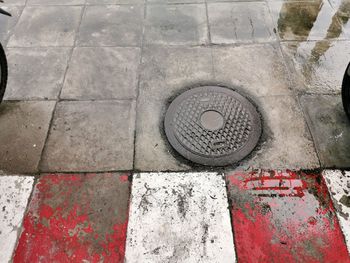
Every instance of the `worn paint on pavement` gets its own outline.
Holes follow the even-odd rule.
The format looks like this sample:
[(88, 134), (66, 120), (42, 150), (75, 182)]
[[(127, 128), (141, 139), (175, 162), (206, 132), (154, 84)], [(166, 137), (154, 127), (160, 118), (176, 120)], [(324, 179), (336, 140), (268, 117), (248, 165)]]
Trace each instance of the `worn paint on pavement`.
[(242, 262), (350, 262), (342, 233), (325, 183), (320, 174), (308, 174), (301, 172), (293, 172), (259, 171), (247, 173), (236, 172), (227, 177), (229, 185), (229, 194), (232, 204), (232, 216), (237, 256)]
[(128, 217), (129, 183), (127, 175), (109, 174), (66, 174), (64, 175), (47, 175), (40, 178), (34, 190), (33, 197), (29, 205), (29, 210), (25, 217), (23, 224), (24, 229), (14, 256), (14, 262), (123, 262), (124, 258), (126, 233)]
[(13, 251), (15, 247), (22, 221), (30, 194), (32, 190), (34, 178), (27, 176), (0, 176), (0, 249), (0, 262), (10, 262)]
[(337, 170), (327, 170), (322, 173), (326, 182), (336, 210), (338, 216), (339, 222), (343, 232), (346, 242), (349, 254), (350, 254), (350, 194), (350, 172), (344, 172)]
[(212, 262), (235, 262), (235, 254), (230, 222), (225, 183), (222, 177), (215, 173), (143, 173), (135, 175), (133, 180), (131, 204), (126, 253), (126, 259), (127, 263), (136, 262)]

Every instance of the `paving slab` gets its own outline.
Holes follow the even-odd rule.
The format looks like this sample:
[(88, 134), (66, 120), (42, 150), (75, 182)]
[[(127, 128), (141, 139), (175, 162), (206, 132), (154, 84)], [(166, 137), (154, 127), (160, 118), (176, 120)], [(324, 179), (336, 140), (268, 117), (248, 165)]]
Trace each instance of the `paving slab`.
[(263, 123), (263, 132), (260, 143), (252, 154), (245, 160), (241, 161), (238, 165), (241, 169), (246, 169), (250, 168), (257, 169), (313, 169), (319, 167), (319, 162), (314, 144), (306, 123), (301, 109), (295, 97), (288, 96), (277, 96), (273, 97), (266, 97), (257, 99), (257, 105), (262, 115)]
[(9, 72), (8, 83), (5, 94), (5, 99), (8, 100), (49, 99), (57, 99), (59, 93), (62, 88), (65, 74), (70, 53), (70, 48), (8, 48), (6, 53), (8, 62)]
[(350, 172), (345, 171), (343, 172), (339, 170), (327, 170), (322, 173), (324, 177), (334, 204), (342, 231), (344, 235), (347, 246), (348, 251), (350, 256), (350, 218), (349, 220), (350, 212)]
[(206, 9), (204, 4), (188, 4), (184, 5), (178, 4), (180, 5), (147, 5), (147, 12), (145, 30), (145, 40), (146, 44), (180, 45), (199, 45), (208, 43), (208, 29), (207, 24)]
[(276, 40), (276, 37), (273, 31), (275, 29), (266, 3), (260, 3), (256, 2), (252, 3), (247, 2), (236, 3), (233, 2), (229, 3), (208, 3), (208, 13), (211, 42), (215, 44), (223, 44), (247, 42), (267, 42)]
[(126, 100), (124, 101), (96, 101), (62, 102), (58, 103), (41, 164), (41, 171), (102, 171), (125, 170), (131, 170), (133, 166), (133, 151), (135, 116), (135, 102)]
[(1, 24), (0, 31), (0, 40), (3, 46), (6, 46), (6, 44), (9, 38), (13, 32), (14, 28), (17, 23), (20, 16), (23, 10), (23, 6), (12, 6), (10, 5), (6, 6), (2, 5), (1, 8), (6, 11), (10, 13), (12, 16), (10, 17), (2, 15), (0, 17), (0, 26)]
[(213, 61), (215, 73), (215, 78), (216, 82), (226, 85), (238, 88), (243, 92), (255, 97), (278, 95), (290, 95), (291, 91), (294, 87), (290, 81), (288, 69), (285, 65), (281, 52), (277, 46), (268, 44), (256, 44), (254, 45), (248, 45), (233, 47), (221, 47), (213, 48)]
[(330, 96), (324, 95), (312, 96), (310, 95), (301, 97), (301, 103), (306, 114), (307, 119), (318, 153), (322, 167), (343, 167), (347, 168), (350, 167), (350, 124), (348, 119), (347, 119), (343, 109), (340, 96)]
[(84, 5), (86, 0), (28, 0), (27, 3), (27, 5)]
[(142, 5), (105, 5), (103, 6), (87, 6), (82, 20), (77, 43), (80, 46), (141, 46), (142, 31), (143, 15), (144, 9)]
[(8, 44), (9, 47), (30, 47), (61, 46), (73, 46), (82, 11), (82, 7), (74, 6), (39, 6), (35, 7), (26, 7), (23, 12), (20, 19)]
[(178, 94), (194, 86), (198, 86), (201, 82), (206, 83), (213, 79), (212, 62), (210, 49), (199, 47), (194, 48), (164, 47), (151, 47), (145, 48), (141, 67), (140, 92), (137, 105), (137, 117), (136, 152), (135, 163), (136, 169), (143, 171), (185, 170), (190, 168), (187, 164), (174, 157), (171, 146), (168, 144), (163, 132), (163, 120), (167, 107), (172, 99)]
[(106, 5), (123, 4), (143, 4), (144, 2), (144, 0), (86, 0), (86, 5)]
[(215, 173), (148, 173), (135, 174), (133, 181), (131, 205), (127, 239), (126, 262), (235, 262), (235, 254), (230, 222), (225, 183), (222, 177)]
[(298, 83), (295, 88), (300, 92), (324, 94), (335, 93), (335, 94), (340, 93), (344, 73), (350, 60), (350, 41), (319, 41), (315, 42), (291, 42), (282, 44), (283, 51), (291, 68), (293, 68), (296, 72), (294, 76)]
[(27, 0), (12, 0), (10, 1), (6, 1), (6, 5), (9, 6), (9, 5), (16, 6), (23, 6), (25, 5)]
[(150, 4), (186, 4), (201, 3), (205, 3), (205, 0), (147, 0), (147, 3)]
[(130, 185), (127, 175), (117, 174), (54, 174), (41, 176), (36, 185), (23, 224), (23, 230), (12, 262), (123, 262), (125, 250), (125, 245), (128, 217), (128, 206), (130, 191)]
[(16, 245), (18, 235), (20, 232), (22, 221), (30, 194), (31, 194), (34, 178), (25, 176), (6, 176), (0, 175), (0, 207), (2, 208), (0, 211), (0, 245), (1, 249), (0, 258), (0, 262), (11, 262), (12, 254)]
[(280, 39), (285, 40), (296, 40), (300, 41), (313, 40), (334, 39), (339, 38), (342, 31), (342, 26), (335, 14), (335, 12), (327, 1), (316, 0), (311, 2), (278, 1), (274, 1), (268, 2), (271, 12), (272, 17), (275, 23)]
[(138, 80), (138, 68), (140, 61), (140, 48), (99, 48), (76, 48), (73, 53), (65, 80), (65, 84), (61, 94), (61, 98), (66, 99), (128, 99), (136, 97)]
[[(242, 2), (244, 1), (238, 0), (206, 0), (207, 3), (218, 2), (222, 3), (229, 2)], [(245, 0), (244, 2), (262, 2), (265, 0)], [(280, 0), (275, 0), (278, 1), (282, 1)], [(303, 1), (305, 0), (301, 0)]]
[(241, 262), (349, 262), (349, 256), (334, 208), (325, 183), (320, 174), (287, 171), (283, 172), (271, 171), (257, 171), (248, 173), (236, 172), (227, 177), (229, 196), (232, 206), (231, 211), (233, 228), (237, 257)]
[(8, 173), (36, 173), (38, 170), (38, 165), (47, 134), (55, 102), (49, 101), (45, 102), (19, 102), (13, 103), (7, 102), (3, 102), (0, 107), (0, 146), (0, 169)]

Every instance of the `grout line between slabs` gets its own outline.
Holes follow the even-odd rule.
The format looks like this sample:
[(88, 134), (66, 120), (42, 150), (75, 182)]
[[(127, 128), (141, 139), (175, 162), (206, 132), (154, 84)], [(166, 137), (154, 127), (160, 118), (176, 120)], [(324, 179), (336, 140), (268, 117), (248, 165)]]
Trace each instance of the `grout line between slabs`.
[(138, 76), (137, 84), (135, 102), (135, 119), (134, 124), (133, 145), (133, 152), (132, 169), (135, 170), (136, 164), (136, 150), (138, 123), (138, 104), (140, 92), (141, 81), (142, 63), (144, 52), (145, 32), (146, 28), (147, 8), (147, 0), (143, 0), (144, 7), (143, 14), (142, 27), (142, 31), (140, 47), (140, 57), (137, 72), (137, 78)]
[(207, 0), (205, 0), (206, 15), (207, 27), (207, 35), (209, 48), (211, 59), (212, 76), (214, 80), (215, 81), (216, 81), (216, 77), (214, 61), (214, 57), (213, 50), (212, 46), (211, 31), (209, 19), (209, 15), (208, 6)]
[[(282, 47), (282, 43), (283, 43), (278, 32), (277, 25), (274, 19), (273, 18), (271, 7), (269, 3), (267, 1), (267, 6), (270, 18), (273, 23), (275, 33), (278, 45), (278, 49), (283, 62), (284, 67), (287, 72), (288, 76), (288, 81), (289, 85), (294, 86), (295, 86), (299, 85), (296, 79), (292, 75), (297, 76), (297, 72), (294, 64), (292, 65), (287, 61), (288, 59), (285, 54)], [(295, 95), (297, 104), (299, 107), (308, 131), (310, 135), (318, 163), (318, 166), (321, 167), (321, 162), (319, 154), (313, 134), (312, 134), (310, 126), (306, 117), (306, 114), (302, 106), (300, 99), (300, 92), (297, 90), (292, 90), (292, 94)]]
[(209, 16), (208, 5), (207, 0), (205, 2), (206, 15), (207, 31), (208, 45), (211, 45), (212, 44), (211, 35), (210, 25), (209, 20)]
[(35, 173), (27, 173), (29, 174), (23, 173), (19, 174), (9, 173), (0, 174), (0, 178), (3, 176), (33, 177), (39, 179), (42, 175), (53, 174), (59, 175), (72, 174), (103, 174), (112, 173), (127, 174), (130, 176), (142, 173), (148, 174), (151, 173), (188, 173), (186, 174), (193, 173), (208, 173), (229, 174), (235, 171), (243, 172), (258, 171), (262, 170), (267, 171), (293, 171), (297, 172), (300, 171), (314, 173), (321, 173), (325, 171), (334, 170), (338, 170), (344, 172), (350, 171), (350, 167), (340, 168), (330, 167), (306, 168), (295, 169), (281, 168), (262, 168), (240, 169), (228, 169), (226, 170), (219, 167), (216, 169), (206, 169), (200, 170), (196, 169), (184, 170), (163, 170), (159, 171), (153, 170), (102, 170), (95, 171), (93, 170), (75, 171), (45, 171), (45, 170)]
[[(86, 98), (78, 99), (62, 98), (58, 101), (61, 102), (132, 102), (136, 100), (136, 98), (120, 98), (100, 99), (92, 99)], [(266, 95), (254, 96), (257, 98), (270, 98), (287, 97), (291, 97), (295, 98), (307, 96), (334, 96), (339, 97), (340, 94), (336, 93), (306, 93), (292, 94), (294, 93), (289, 94), (284, 94)], [(32, 98), (26, 99), (7, 99), (3, 100), (4, 102), (9, 103), (19, 103), (24, 102), (22, 103), (31, 102), (54, 102), (58, 100), (54, 99), (40, 99), (42, 98), (34, 99), (35, 98), (31, 99)], [(219, 84), (225, 86), (225, 83), (220, 82), (215, 80), (215, 78), (214, 65), (212, 68), (212, 73), (215, 81), (209, 83), (213, 85)], [(201, 84), (205, 84), (205, 81), (204, 83)]]
[[(253, 41), (247, 41), (227, 43), (221, 43), (199, 44), (167, 44), (151, 43), (151, 42), (143, 44), (143, 47), (147, 47), (170, 48), (203, 48), (214, 47), (219, 48), (236, 47), (240, 47), (262, 45), (260, 46), (267, 45), (273, 45), (279, 43), (281, 44), (286, 43), (309, 43), (320, 42), (317, 40), (300, 41), (294, 40), (288, 41), (282, 40), (284, 41), (274, 40), (261, 40), (257, 41), (255, 40)], [(35, 48), (39, 49), (52, 48), (73, 48), (71, 47), (80, 48), (137, 48), (141, 49), (141, 45), (79, 45), (71, 46), (73, 45), (61, 46), (52, 46), (48, 45), (42, 46), (8, 46), (7, 44), (6, 49), (30, 49)], [(323, 40), (330, 42), (350, 42), (347, 38), (346, 40)]]
[(84, 6), (81, 11), (80, 20), (77, 28), (75, 34), (74, 43), (73, 47), (71, 47), (70, 53), (68, 58), (66, 67), (63, 79), (61, 88), (57, 96), (57, 99), (52, 112), (51, 117), (49, 124), (48, 130), (46, 136), (44, 143), (43, 148), (41, 152), (39, 161), (37, 169), (40, 174), (41, 170), (44, 154), (45, 156), (46, 148), (50, 134), (53, 123), (56, 110), (57, 106), (60, 101), (60, 96), (63, 89), (70, 63), (72, 59), (73, 53), (76, 45), (77, 39), (79, 36), (80, 28), (85, 11), (86, 7)]
[[(11, 31), (10, 29), (10, 33), (7, 38), (5, 48), (6, 46), (6, 51), (9, 48), (8, 45), (9, 42), (12, 37), (23, 14), (26, 7), (26, 2), (29, 0), (26, 0), (25, 5), (17, 6), (14, 7), (23, 7), (14, 26), (13, 27)], [(13, 19), (11, 16), (9, 19)]]
[(319, 167), (323, 167), (322, 166), (319, 149), (318, 149), (316, 141), (311, 129), (311, 125), (310, 127), (308, 116), (306, 111), (302, 105), (301, 100), (301, 96), (297, 96), (297, 102), (301, 110), (301, 112), (303, 116), (304, 121), (306, 124), (307, 129), (310, 135), (312, 141), (316, 156), (318, 160), (318, 163)]

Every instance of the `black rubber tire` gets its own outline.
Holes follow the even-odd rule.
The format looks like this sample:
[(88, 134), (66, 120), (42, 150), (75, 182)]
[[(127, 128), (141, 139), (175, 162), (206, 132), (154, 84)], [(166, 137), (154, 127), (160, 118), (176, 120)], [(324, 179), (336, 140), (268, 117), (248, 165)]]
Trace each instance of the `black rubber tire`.
[(342, 100), (344, 109), (347, 116), (350, 121), (350, 64), (349, 64), (345, 72), (342, 85)]
[(5, 52), (1, 44), (0, 45), (0, 67), (1, 71), (0, 88), (0, 102), (2, 101), (5, 91), (7, 83), (8, 73), (7, 62)]

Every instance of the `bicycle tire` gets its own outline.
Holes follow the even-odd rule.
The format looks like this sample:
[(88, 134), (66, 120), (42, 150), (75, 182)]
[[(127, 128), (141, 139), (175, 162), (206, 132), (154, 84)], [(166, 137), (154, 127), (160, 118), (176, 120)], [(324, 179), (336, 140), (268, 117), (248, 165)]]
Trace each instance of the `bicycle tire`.
[(5, 93), (7, 83), (8, 73), (7, 59), (6, 58), (5, 52), (0, 42), (0, 102), (1, 102)]
[(342, 101), (344, 110), (349, 120), (350, 120), (350, 64), (349, 64), (345, 72), (342, 84)]

